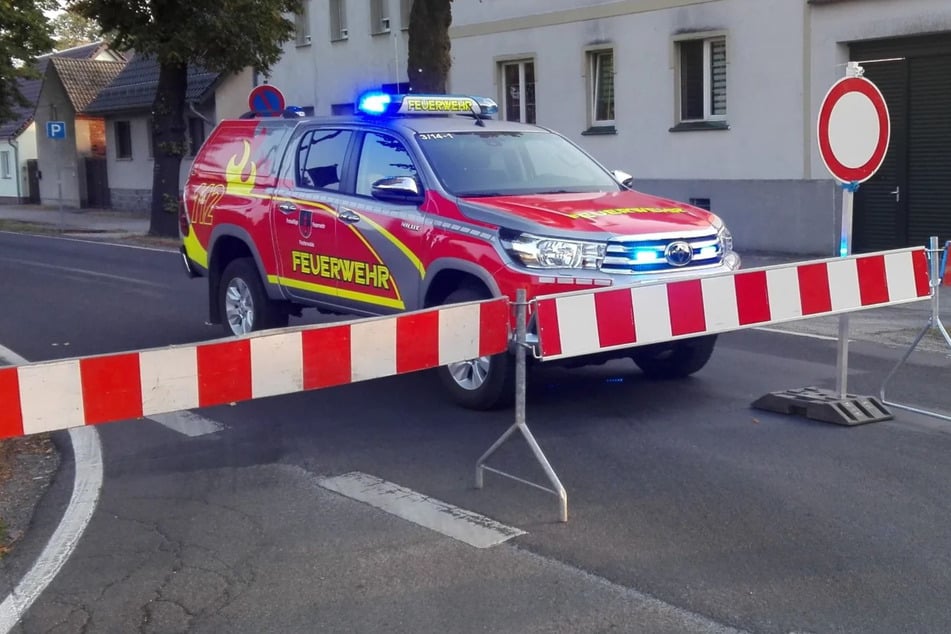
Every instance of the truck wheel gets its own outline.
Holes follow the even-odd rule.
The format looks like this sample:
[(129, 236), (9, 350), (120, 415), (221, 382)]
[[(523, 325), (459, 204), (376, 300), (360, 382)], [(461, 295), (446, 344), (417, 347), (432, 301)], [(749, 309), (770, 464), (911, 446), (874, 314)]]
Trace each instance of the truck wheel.
[(268, 298), (254, 262), (252, 258), (240, 258), (232, 261), (226, 266), (219, 285), (219, 306), (223, 326), (227, 335), (241, 335), (256, 331), (287, 326), (289, 318), (287, 313), (279, 305)]
[[(453, 400), (459, 405), (468, 409), (479, 410), (492, 410), (510, 405), (514, 398), (514, 357), (506, 352), (492, 356), (487, 356), (439, 367), (437, 371), (441, 381)], [(451, 304), (478, 301), (491, 298), (487, 293), (471, 287), (463, 287), (451, 293), (442, 304)]]
[(702, 369), (712, 356), (717, 337), (715, 334), (678, 341), (672, 344), (665, 344), (661, 346), (649, 346), (636, 350), (632, 355), (633, 360), (646, 376), (653, 379), (673, 379), (686, 377)]

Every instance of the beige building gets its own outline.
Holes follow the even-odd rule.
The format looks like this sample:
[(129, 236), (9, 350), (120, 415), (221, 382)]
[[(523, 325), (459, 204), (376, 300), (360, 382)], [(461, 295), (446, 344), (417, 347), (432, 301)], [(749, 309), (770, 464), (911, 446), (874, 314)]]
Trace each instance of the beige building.
[(38, 162), (37, 136), (46, 134), (46, 123), (50, 110), (39, 111), (39, 119), (36, 119), (38, 102), (50, 61), (54, 56), (79, 60), (124, 61), (124, 57), (101, 41), (60, 51), (39, 57), (36, 64), (38, 79), (19, 80), (19, 89), (28, 102), (26, 106), (16, 108), (14, 118), (0, 125), (0, 201), (40, 203), (40, 172)]
[[(158, 64), (152, 59), (136, 55), (110, 84), (101, 91), (87, 110), (104, 119), (105, 160), (108, 177), (109, 207), (120, 210), (147, 213), (151, 206), (154, 158), (151, 136), (151, 112), (158, 80)], [(180, 183), (183, 187), (195, 153), (219, 119), (238, 117), (247, 110), (248, 95), (253, 87), (253, 73), (249, 70), (227, 77), (193, 67), (189, 72), (186, 100), (186, 128), (187, 154), (181, 165)]]
[[(40, 198), (43, 205), (61, 204), (66, 207), (98, 207), (106, 204), (104, 176), (105, 138), (103, 119), (87, 114), (86, 109), (101, 89), (117, 76), (125, 62), (75, 59), (54, 56), (48, 65), (36, 107), (38, 164), (40, 173)], [(53, 139), (46, 134), (46, 122), (61, 121), (66, 125), (65, 138)]]

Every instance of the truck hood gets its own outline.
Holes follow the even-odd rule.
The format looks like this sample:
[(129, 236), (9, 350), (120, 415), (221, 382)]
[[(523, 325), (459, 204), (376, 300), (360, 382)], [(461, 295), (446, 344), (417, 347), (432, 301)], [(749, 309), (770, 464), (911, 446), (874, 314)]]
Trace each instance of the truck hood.
[(567, 233), (603, 233), (617, 235), (633, 235), (693, 231), (711, 228), (712, 214), (702, 209), (671, 200), (634, 191), (576, 193), (462, 198), (460, 207), (463, 213), (473, 219), (523, 231), (533, 231)]

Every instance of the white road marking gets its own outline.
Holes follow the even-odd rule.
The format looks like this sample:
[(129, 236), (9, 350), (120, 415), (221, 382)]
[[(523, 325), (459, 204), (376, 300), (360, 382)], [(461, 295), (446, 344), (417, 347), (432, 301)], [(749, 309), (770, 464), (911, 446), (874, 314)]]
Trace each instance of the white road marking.
[(171, 413), (150, 415), (148, 419), (179, 433), (192, 437), (196, 437), (219, 432), (224, 429), (224, 425), (187, 410)]
[(754, 329), (766, 332), (796, 336), (810, 338), (827, 341), (838, 341), (838, 336), (833, 336), (810, 333), (793, 331), (776, 328), (764, 327), (759, 327)]
[[(74, 455), (75, 468), (73, 490), (68, 506), (57, 528), (35, 563), (0, 606), (0, 634), (8, 634), (55, 577), (74, 551), (96, 509), (103, 480), (102, 448), (97, 430), (93, 426), (69, 429)], [(0, 346), (0, 359), (13, 365), (27, 365), (28, 361), (7, 348)]]
[(526, 532), (499, 523), (489, 518), (429, 497), (393, 483), (359, 472), (352, 472), (344, 475), (317, 480), (320, 486), (387, 512), (419, 525), (478, 548), (486, 548), (500, 544)]
[(73, 267), (66, 267), (45, 263), (14, 258), (0, 257), (0, 260), (26, 265), (30, 267), (43, 268), (61, 272), (61, 273), (86, 275), (92, 277), (105, 279), (142, 286), (150, 286), (156, 288), (168, 288), (163, 284), (147, 281), (135, 278), (105, 273)]
[(171, 248), (149, 247), (138, 245), (132, 245), (101, 240), (61, 237), (63, 236), (51, 236), (47, 235), (5, 231), (0, 231), (0, 234), (13, 235), (27, 235), (33, 238), (40, 238), (88, 244), (102, 245), (156, 252), (167, 253), (178, 253), (178, 250)]

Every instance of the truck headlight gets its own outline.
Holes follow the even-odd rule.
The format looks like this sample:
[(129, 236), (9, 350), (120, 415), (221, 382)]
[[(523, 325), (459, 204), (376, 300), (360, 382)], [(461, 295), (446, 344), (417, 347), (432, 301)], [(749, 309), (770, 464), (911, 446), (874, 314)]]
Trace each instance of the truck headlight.
[(507, 250), (524, 265), (530, 268), (573, 268), (597, 270), (604, 258), (606, 245), (602, 243), (547, 238), (523, 233), (504, 243)]
[(724, 256), (733, 251), (734, 246), (732, 234), (722, 219), (717, 216), (713, 216), (712, 225), (717, 231), (717, 238), (720, 246), (721, 254)]

